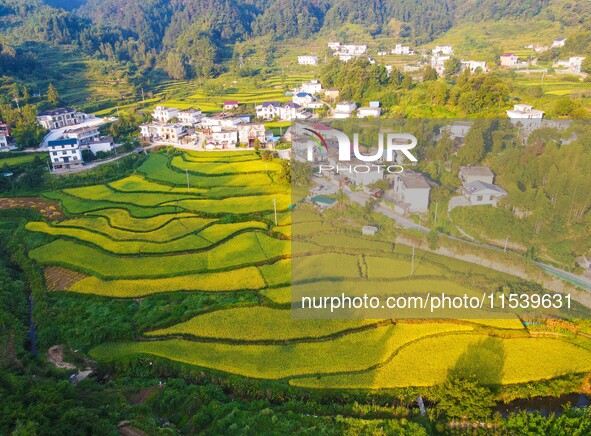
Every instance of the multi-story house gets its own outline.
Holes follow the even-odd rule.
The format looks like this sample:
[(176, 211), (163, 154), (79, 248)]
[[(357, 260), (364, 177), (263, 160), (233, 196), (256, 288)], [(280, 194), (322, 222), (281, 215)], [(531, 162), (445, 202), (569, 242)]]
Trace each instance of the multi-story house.
[(51, 164), (54, 171), (61, 171), (82, 166), (83, 162), (81, 151), (79, 145), (78, 140), (74, 138), (64, 138), (57, 140), (52, 140), (48, 141), (48, 148)]
[(53, 130), (57, 129), (82, 123), (88, 116), (71, 108), (66, 107), (42, 112), (37, 116), (37, 122), (43, 127), (48, 130)]
[(153, 120), (162, 123), (167, 123), (174, 118), (178, 118), (179, 114), (179, 109), (171, 107), (157, 106), (154, 110), (152, 114)]

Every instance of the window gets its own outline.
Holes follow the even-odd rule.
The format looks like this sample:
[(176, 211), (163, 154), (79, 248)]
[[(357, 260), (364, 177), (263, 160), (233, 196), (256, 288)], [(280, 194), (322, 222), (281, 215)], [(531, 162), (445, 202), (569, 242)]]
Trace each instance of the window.
[(481, 201), (483, 200), (483, 196), (481, 195), (480, 195), (476, 197), (476, 201)]
[(59, 162), (59, 158), (54, 158), (54, 162)]
[(66, 155), (67, 153), (68, 152), (64, 150), (63, 152), (62, 150), (62, 155)]
[(54, 157), (55, 156), (58, 154), (55, 150), (53, 153)]

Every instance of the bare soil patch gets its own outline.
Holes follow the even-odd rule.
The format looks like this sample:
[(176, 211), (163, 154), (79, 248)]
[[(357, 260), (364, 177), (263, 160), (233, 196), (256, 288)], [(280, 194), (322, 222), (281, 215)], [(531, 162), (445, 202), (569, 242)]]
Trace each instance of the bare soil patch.
[(39, 197), (11, 197), (9, 198), (0, 198), (0, 209), (4, 209), (27, 208), (35, 210), (48, 219), (53, 220), (63, 219), (65, 216), (59, 203), (46, 200)]

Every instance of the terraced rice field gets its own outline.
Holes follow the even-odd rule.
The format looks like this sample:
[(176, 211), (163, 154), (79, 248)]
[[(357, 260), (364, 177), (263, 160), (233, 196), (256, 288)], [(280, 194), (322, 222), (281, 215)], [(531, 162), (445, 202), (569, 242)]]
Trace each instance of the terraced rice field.
[[(339, 388), (372, 389), (411, 386), (429, 386), (443, 382), (450, 369), (472, 364), (488, 377), (484, 382), (515, 383), (544, 379), (574, 372), (591, 371), (591, 346), (584, 348), (564, 338), (540, 338), (531, 336), (517, 317), (505, 320), (467, 320), (418, 322), (383, 319), (298, 319), (291, 316), (291, 283), (298, 281), (316, 295), (354, 294), (373, 286), (386, 293), (425, 292), (435, 289), (451, 293), (477, 295), (484, 285), (459, 279), (474, 274), (486, 284), (497, 283), (507, 277), (482, 267), (416, 250), (416, 262), (411, 264), (411, 248), (384, 240), (341, 233), (323, 215), (309, 211), (291, 213), (290, 187), (272, 182), (278, 163), (262, 161), (253, 151), (231, 152), (188, 152), (170, 159), (164, 154), (151, 154), (136, 174), (110, 183), (47, 193), (46, 199), (59, 202), (67, 215), (50, 222), (29, 222), (27, 230), (47, 237), (45, 243), (31, 250), (28, 255), (46, 269), (47, 288), (77, 294), (92, 294), (107, 299), (144, 299), (156, 294), (203, 293), (213, 304), (209, 310), (192, 312), (189, 318), (179, 315), (166, 323), (141, 328), (139, 340), (98, 344), (90, 353), (93, 358), (106, 361), (133, 355), (148, 355), (233, 374), (260, 379), (282, 379), (294, 385), (312, 388)], [(222, 295), (257, 295), (246, 303), (214, 305)], [(297, 254), (299, 269), (295, 271), (292, 256)], [(273, 209), (274, 201), (278, 208), (276, 227)], [(292, 244), (292, 234), (301, 239)], [(55, 280), (61, 273), (67, 280)]]

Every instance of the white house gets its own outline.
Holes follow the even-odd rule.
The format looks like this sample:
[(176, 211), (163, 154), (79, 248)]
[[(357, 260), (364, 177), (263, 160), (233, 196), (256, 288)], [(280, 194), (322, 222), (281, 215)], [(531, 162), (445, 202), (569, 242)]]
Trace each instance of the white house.
[(88, 116), (71, 108), (66, 107), (42, 112), (37, 116), (37, 122), (47, 130), (53, 130), (57, 129), (82, 123)]
[(453, 55), (454, 53), (453, 49), (451, 45), (438, 45), (432, 50), (432, 54), (435, 55), (439, 54), (444, 55)]
[(557, 48), (564, 47), (566, 40), (566, 38), (558, 38), (554, 40), (551, 46), (553, 48)]
[(302, 84), (300, 91), (305, 93), (312, 94), (312, 95), (320, 93), (322, 89), (322, 85), (321, 84), (318, 80), (314, 79), (309, 81)]
[(350, 118), (355, 110), (356, 110), (357, 106), (355, 102), (346, 101), (344, 102), (340, 102), (336, 104), (335, 111), (333, 114), (333, 118), (340, 119), (346, 118)]
[(377, 118), (380, 116), (381, 112), (381, 108), (379, 107), (373, 107), (367, 106), (369, 107), (360, 107), (357, 114), (358, 118)]
[(493, 184), (488, 183), (478, 180), (476, 180), (465, 184), (460, 188), (462, 194), (471, 206), (480, 205), (496, 205), (501, 198), (507, 195), (507, 192), (498, 186)]
[(341, 43), (337, 41), (333, 42), (329, 42), (328, 45), (329, 48), (334, 51), (335, 50), (339, 49), (341, 47)]
[(82, 166), (83, 162), (82, 156), (77, 139), (73, 138), (66, 138), (63, 139), (48, 141), (48, 148), (51, 164), (54, 171), (61, 171)]
[(158, 122), (163, 123), (167, 123), (173, 118), (178, 118), (179, 114), (179, 109), (170, 107), (161, 106), (157, 106), (154, 110), (152, 114), (153, 119)]
[(179, 112), (177, 117), (180, 125), (192, 127), (199, 123), (202, 117), (202, 111), (197, 109), (192, 108), (188, 108)]
[(309, 93), (303, 92), (297, 92), (299, 93), (295, 93), (292, 97), (292, 101), (297, 104), (302, 106), (306, 106), (311, 103), (315, 100), (313, 95)]
[(431, 67), (435, 69), (440, 76), (444, 74), (445, 70), (445, 65), (444, 67), (445, 62), (451, 58), (451, 56), (445, 55), (433, 55), (431, 58)]
[(183, 126), (179, 124), (167, 124), (147, 123), (140, 126), (141, 135), (145, 140), (152, 141), (175, 142), (179, 142), (186, 134)]
[(265, 144), (266, 140), (265, 127), (263, 123), (249, 123), (247, 124), (239, 124), (237, 127), (238, 136), (238, 140), (240, 143), (248, 145), (249, 147), (253, 147), (255, 142), (255, 138), (259, 140), (261, 144)]
[(318, 56), (304, 55), (302, 56), (298, 56), (298, 64), (303, 65), (317, 65), (319, 60)]
[(494, 180), (494, 174), (490, 168), (485, 166), (461, 166), (459, 170), (459, 178), (462, 180), (463, 184), (467, 184), (471, 183), (475, 181), (479, 181), (490, 184), (493, 184)]
[(270, 120), (276, 117), (287, 122), (294, 119), (303, 119), (307, 118), (311, 115), (304, 111), (301, 105), (292, 102), (288, 102), (282, 105), (278, 102), (266, 102), (256, 107), (256, 116), (259, 118)]
[(415, 53), (409, 48), (411, 47), (399, 44), (396, 44), (394, 49), (391, 52), (392, 54), (397, 55), (410, 55)]
[(502, 66), (513, 67), (518, 65), (518, 56), (514, 54), (510, 53), (505, 53), (500, 56), (500, 65)]
[(525, 127), (530, 129), (540, 127), (542, 119), (544, 115), (544, 112), (540, 110), (535, 110), (532, 106), (524, 104), (515, 104), (513, 110), (507, 110), (506, 112), (508, 116), (513, 124), (520, 123)]
[(471, 72), (475, 72), (477, 69), (481, 69), (483, 73), (487, 71), (486, 66), (486, 62), (484, 61), (475, 61), (469, 60), (467, 61), (461, 61), (462, 67), (462, 71), (466, 69), (467, 69)]
[(0, 133), (0, 152), (7, 151), (9, 151), (7, 137), (4, 133)]
[(65, 138), (73, 138), (79, 141), (80, 143), (85, 141), (89, 141), (99, 137), (100, 133), (96, 126), (85, 126), (83, 127), (73, 128), (64, 130), (63, 134)]
[(394, 178), (394, 193), (395, 199), (406, 204), (404, 208), (410, 212), (414, 212), (423, 213), (428, 211), (430, 191), (431, 187), (424, 175), (411, 171), (407, 170), (403, 172), (396, 174)]
[(553, 64), (554, 69), (560, 67), (564, 68), (570, 73), (580, 73), (582, 64), (585, 58), (581, 56), (574, 56), (566, 60), (560, 60)]
[(211, 140), (216, 143), (220, 145), (224, 148), (235, 148), (238, 141), (238, 130), (235, 128), (224, 128), (220, 126), (214, 126), (210, 135)]
[(80, 144), (80, 150), (89, 149), (95, 156), (99, 152), (110, 152), (114, 150), (114, 141), (113, 137), (106, 136), (108, 137), (98, 137)]
[(238, 109), (239, 105), (239, 102), (236, 100), (228, 100), (223, 103), (223, 110), (226, 111)]
[(466, 135), (474, 123), (470, 121), (455, 121), (441, 128), (442, 133), (445, 132), (449, 133), (451, 139), (455, 140), (456, 139), (463, 139)]

